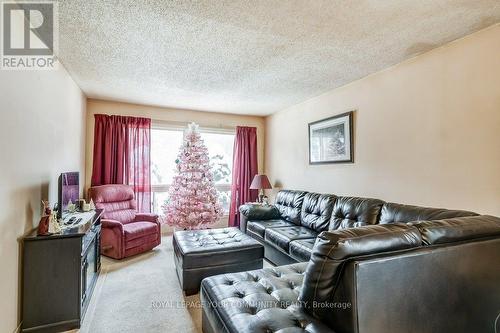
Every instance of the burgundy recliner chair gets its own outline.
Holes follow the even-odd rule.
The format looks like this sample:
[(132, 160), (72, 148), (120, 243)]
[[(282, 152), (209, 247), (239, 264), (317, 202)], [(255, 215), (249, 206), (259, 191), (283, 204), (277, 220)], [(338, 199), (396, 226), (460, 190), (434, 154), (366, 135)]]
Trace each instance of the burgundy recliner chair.
[(120, 259), (150, 250), (157, 246), (161, 243), (161, 227), (156, 214), (144, 213), (138, 213), (136, 210), (137, 205), (134, 197), (134, 192), (131, 186), (118, 184), (97, 186), (89, 188), (89, 197), (93, 199), (96, 208), (104, 210), (101, 221), (102, 225), (101, 234), (101, 253), (106, 256), (116, 259)]

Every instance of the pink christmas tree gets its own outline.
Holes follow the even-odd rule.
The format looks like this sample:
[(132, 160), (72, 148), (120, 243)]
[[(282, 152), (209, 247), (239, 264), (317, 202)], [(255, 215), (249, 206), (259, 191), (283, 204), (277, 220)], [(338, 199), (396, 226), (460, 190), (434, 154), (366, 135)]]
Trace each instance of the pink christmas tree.
[(208, 151), (201, 137), (198, 127), (195, 123), (191, 123), (185, 131), (183, 144), (180, 148), (179, 154), (176, 161), (177, 175), (175, 175), (171, 186), (169, 190), (169, 200), (163, 206), (165, 222), (169, 225), (184, 229), (201, 229), (216, 222), (223, 214), (223, 210), (218, 201), (218, 194), (213, 182), (213, 176), (209, 161)]

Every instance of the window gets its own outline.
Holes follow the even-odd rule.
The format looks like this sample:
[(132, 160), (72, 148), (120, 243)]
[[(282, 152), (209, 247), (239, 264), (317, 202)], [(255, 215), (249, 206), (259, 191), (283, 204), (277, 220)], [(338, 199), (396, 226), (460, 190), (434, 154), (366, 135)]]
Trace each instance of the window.
[[(177, 172), (175, 166), (175, 161), (179, 152), (179, 149), (183, 142), (183, 128), (153, 128), (151, 131), (151, 175), (152, 191), (153, 211), (158, 214), (163, 214), (162, 206), (168, 199), (168, 191), (173, 177)], [(219, 200), (227, 214), (229, 212), (230, 196), (230, 190), (232, 178), (232, 169), (234, 134), (233, 132), (215, 130), (213, 131), (201, 129), (201, 135), (208, 150), (214, 176), (214, 182), (219, 193)]]

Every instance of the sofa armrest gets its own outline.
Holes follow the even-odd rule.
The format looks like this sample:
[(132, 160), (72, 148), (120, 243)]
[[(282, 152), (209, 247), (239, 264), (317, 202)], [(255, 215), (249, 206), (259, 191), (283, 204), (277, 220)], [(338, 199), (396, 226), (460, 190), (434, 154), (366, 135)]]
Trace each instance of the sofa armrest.
[(244, 204), (239, 207), (239, 212), (249, 220), (267, 220), (280, 218), (280, 213), (278, 209), (273, 205), (266, 205), (248, 204)]
[(402, 250), (417, 248), (422, 245), (422, 238), (417, 228), (403, 223), (395, 223), (382, 225), (372, 225), (320, 233), (316, 241), (305, 273), (301, 291), (298, 298), (306, 312), (324, 321), (331, 327), (338, 327), (338, 310), (331, 306), (334, 302), (335, 293), (340, 284), (345, 264), (353, 258)]
[(239, 207), (240, 217), (240, 222), (239, 227), (242, 232), (246, 233), (247, 225), (247, 221), (252, 220), (267, 220), (276, 219), (280, 217), (280, 212), (275, 206), (255, 204), (244, 204)]
[(159, 217), (157, 214), (151, 213), (137, 213), (134, 220), (136, 222), (142, 221), (153, 222), (155, 223), (158, 222)]

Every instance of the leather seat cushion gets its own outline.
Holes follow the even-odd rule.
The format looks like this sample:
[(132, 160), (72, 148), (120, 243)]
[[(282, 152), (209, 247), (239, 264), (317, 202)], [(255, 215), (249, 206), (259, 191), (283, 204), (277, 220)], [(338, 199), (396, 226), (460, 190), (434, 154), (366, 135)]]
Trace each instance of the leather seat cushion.
[(184, 269), (233, 264), (250, 261), (263, 258), (263, 245), (249, 236), (242, 233), (238, 228), (231, 227), (229, 228), (213, 229), (190, 231), (179, 231), (175, 232), (173, 237), (174, 253), (176, 257), (176, 263)]
[(316, 239), (303, 239), (299, 240), (295, 240), (289, 243), (289, 252), (290, 256), (297, 260), (301, 262), (305, 261), (309, 261)]
[(266, 229), (265, 236), (266, 242), (283, 251), (288, 253), (289, 249), (289, 243), (294, 240), (311, 238), (313, 239), (317, 237), (318, 233), (311, 229), (299, 226), (295, 226), (291, 227), (285, 227)]
[(153, 234), (159, 234), (159, 228), (158, 224), (150, 222), (131, 222), (123, 225), (123, 229), (126, 243), (134, 239), (146, 236)]
[(225, 326), (227, 332), (318, 332), (333, 333), (333, 331), (318, 320), (304, 312), (297, 301), (307, 263), (297, 264), (244, 272), (220, 275), (205, 278), (201, 284), (201, 300), (204, 305), (204, 311), (213, 327)]
[(423, 207), (393, 203), (385, 203), (382, 208), (380, 215), (379, 224), (393, 223), (401, 222), (405, 223), (414, 221), (435, 220), (439, 220), (458, 217), (474, 216), (479, 215), (473, 212), (460, 210), (451, 210), (447, 209)]
[(256, 220), (247, 222), (247, 230), (248, 230), (264, 239), (265, 231), (268, 228), (283, 227), (294, 226), (296, 225), (292, 223), (281, 219), (273, 219), (271, 220), (266, 220), (262, 221)]

